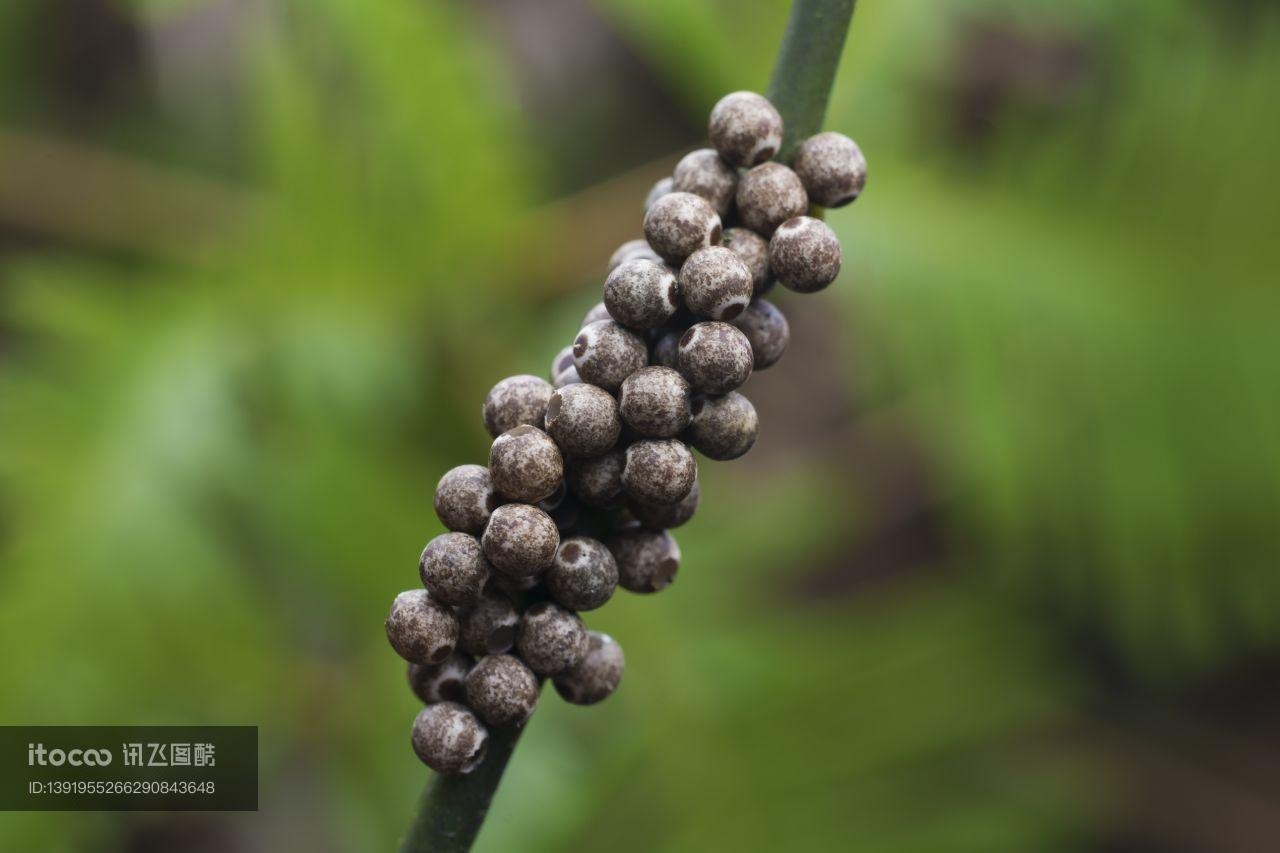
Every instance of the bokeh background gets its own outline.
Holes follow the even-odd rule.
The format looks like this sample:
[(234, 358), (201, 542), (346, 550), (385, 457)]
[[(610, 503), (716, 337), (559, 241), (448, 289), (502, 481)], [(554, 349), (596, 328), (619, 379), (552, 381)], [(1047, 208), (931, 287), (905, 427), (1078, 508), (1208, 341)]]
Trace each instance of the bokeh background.
[[(678, 535), (686, 559), (677, 585), (655, 597), (622, 594), (586, 621), (620, 639), (630, 666), (621, 692), (593, 710), (547, 698), (526, 733), (479, 843), (487, 851), (1274, 851), (1280, 842), (1280, 406), (1277, 396), (1280, 14), (1261, 0), (945, 0), (865, 3), (857, 11), (827, 123), (859, 140), (872, 166), (866, 195), (828, 218), (846, 244), (842, 279), (819, 296), (780, 295), (795, 337), (786, 359), (748, 384), (764, 423), (756, 451), (734, 464), (702, 464), (704, 507)], [(261, 725), (261, 811), (243, 814), (0, 814), (0, 848), (37, 851), (391, 850), (427, 774), (407, 745), (415, 704), (381, 627), (391, 597), (415, 584), (417, 551), (438, 530), (430, 493), (447, 467), (486, 458), (478, 405), (492, 383), (513, 372), (543, 373), (597, 294), (611, 249), (638, 233), (645, 190), (703, 138), (708, 107), (727, 90), (766, 87), (787, 4), (706, 0), (6, 0), (0, 8), (0, 723), (241, 723)]]

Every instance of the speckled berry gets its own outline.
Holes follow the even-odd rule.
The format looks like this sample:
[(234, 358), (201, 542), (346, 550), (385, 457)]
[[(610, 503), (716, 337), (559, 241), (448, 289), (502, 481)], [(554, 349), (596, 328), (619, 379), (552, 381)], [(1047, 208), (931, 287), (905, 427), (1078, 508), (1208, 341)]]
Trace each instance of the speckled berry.
[(694, 486), (685, 498), (674, 504), (653, 504), (635, 500), (629, 501), (627, 505), (629, 512), (642, 526), (653, 529), (669, 529), (678, 527), (689, 521), (695, 513), (700, 500), (700, 484), (695, 480)]
[(583, 381), (575, 366), (570, 365), (570, 367), (559, 374), (555, 379), (553, 383), (555, 389), (560, 389), (572, 385), (577, 384)]
[(606, 390), (590, 384), (581, 383), (568, 386), (555, 392), (548, 403), (546, 420), (548, 431), (566, 457), (577, 458), (598, 456), (612, 448), (617, 441), (621, 431), (621, 422), (618, 411), (618, 403)]
[(833, 282), (839, 274), (842, 260), (841, 246), (835, 233), (823, 221), (805, 216), (797, 216), (781, 225), (770, 241), (770, 264), (778, 281), (791, 290), (802, 293), (810, 293), (822, 290)]
[(673, 188), (674, 182), (672, 177), (664, 177), (655, 182), (647, 194), (644, 203), (644, 211), (647, 212), (658, 199), (672, 192)]
[(461, 606), (470, 604), (478, 599), (489, 577), (490, 567), (483, 553), (479, 540), (473, 535), (457, 532), (450, 532), (435, 537), (427, 545), (421, 555), (419, 569), (422, 582), (435, 600), (448, 605)]
[(867, 175), (867, 163), (858, 145), (851, 138), (836, 132), (823, 132), (806, 140), (797, 148), (792, 166), (803, 183), (812, 202), (823, 207), (836, 208), (846, 205), (858, 198), (865, 186)]
[(687, 382), (676, 370), (661, 366), (650, 366), (637, 371), (625, 380), (620, 389), (619, 406), (622, 419), (639, 435), (644, 437), (667, 438), (676, 436), (688, 425), (690, 417), (689, 402), (690, 390)]
[(566, 371), (574, 368), (573, 353), (573, 349), (572, 344), (564, 347), (558, 352), (551, 362), (550, 375), (553, 386), (557, 378)]
[(610, 273), (623, 263), (633, 260), (649, 260), (661, 262), (661, 258), (653, 250), (643, 238), (638, 238), (626, 242), (617, 249), (610, 258), (606, 272)]
[(668, 328), (659, 333), (650, 347), (649, 363), (653, 366), (662, 366), (675, 369), (677, 365), (678, 345), (680, 339), (687, 327)]
[(550, 565), (559, 544), (559, 533), (554, 521), (546, 512), (526, 504), (506, 504), (495, 510), (481, 540), (484, 552), (493, 567), (499, 571), (515, 577), (526, 577), (540, 574)]
[(413, 749), (423, 763), (439, 773), (454, 775), (470, 773), (483, 759), (488, 745), (488, 732), (471, 710), (456, 702), (442, 702), (426, 706), (417, 716), (414, 722), (411, 739)]
[(659, 198), (649, 209), (644, 218), (644, 231), (647, 241), (660, 256), (669, 263), (680, 264), (693, 252), (705, 246), (719, 244), (722, 234), (722, 226), (719, 216), (709, 202), (699, 196), (684, 192), (673, 192)]
[(524, 423), (541, 428), (546, 404), (553, 390), (552, 385), (539, 377), (528, 375), (518, 375), (503, 379), (490, 390), (483, 404), (483, 418), (487, 430), (493, 438)]
[(503, 654), (484, 657), (473, 666), (466, 680), (466, 692), (468, 703), (480, 719), (492, 726), (506, 726), (524, 724), (536, 709), (539, 693), (538, 680), (529, 667), (512, 655)]
[(604, 302), (612, 319), (633, 330), (644, 331), (660, 326), (675, 313), (680, 304), (679, 289), (676, 278), (663, 263), (642, 259), (626, 261), (611, 272), (604, 285)]
[(712, 145), (727, 162), (735, 166), (750, 167), (767, 161), (777, 153), (781, 144), (783, 132), (783, 120), (775, 107), (764, 97), (753, 92), (739, 91), (724, 96), (712, 109), (709, 122), (709, 135)]
[(478, 535), (482, 532), (492, 511), (501, 501), (493, 485), (488, 469), (481, 465), (467, 464), (452, 468), (442, 476), (434, 494), (434, 509), (441, 522), (450, 530)]
[(566, 477), (570, 492), (587, 506), (608, 509), (616, 509), (622, 505), (624, 498), (621, 476), (625, 461), (625, 449), (616, 449), (598, 457), (573, 460), (569, 465)]
[(416, 696), (426, 704), (448, 701), (461, 702), (465, 700), (464, 680), (473, 663), (472, 658), (463, 652), (456, 651), (441, 664), (428, 666), (412, 663), (408, 664), (407, 674), (410, 687)]
[(589, 630), (587, 652), (581, 662), (555, 677), (553, 683), (558, 694), (568, 702), (579, 705), (592, 705), (602, 701), (616, 691), (622, 679), (625, 668), (625, 660), (622, 649), (609, 635)]
[(750, 376), (754, 361), (754, 355), (749, 341), (743, 333), (733, 326), (726, 323), (713, 321), (696, 324), (686, 331), (679, 341), (677, 360), (679, 370), (694, 390), (706, 393), (726, 393), (741, 386)]
[(644, 339), (611, 319), (593, 323), (583, 328), (574, 344), (575, 365), (582, 380), (610, 391), (615, 391), (629, 374), (647, 364), (648, 350)]
[(499, 435), (491, 446), (489, 458), (489, 471), (495, 487), (500, 494), (509, 500), (534, 503), (554, 494), (563, 477), (563, 457), (555, 442), (543, 430), (527, 425), (522, 425)]
[(674, 537), (665, 530), (653, 530), (634, 525), (623, 528), (610, 537), (607, 544), (615, 559), (619, 573), (619, 585), (629, 591), (639, 593), (653, 593), (665, 588), (673, 582), (679, 569), (681, 554)]
[(584, 316), (579, 328), (583, 328), (593, 323), (612, 319), (607, 307), (603, 301), (599, 301), (593, 305)]
[(556, 602), (569, 610), (588, 611), (600, 607), (610, 599), (618, 583), (618, 571), (612, 554), (602, 542), (586, 536), (575, 536), (562, 541), (555, 559), (545, 575), (545, 584)]
[(557, 494), (539, 503), (538, 507), (548, 514), (554, 521), (559, 531), (564, 532), (575, 528), (581, 519), (583, 510), (582, 504), (568, 492), (567, 485), (563, 485)]
[(724, 235), (724, 245), (733, 251), (746, 265), (752, 276), (753, 296), (757, 297), (769, 291), (775, 282), (768, 261), (768, 241), (748, 228), (735, 227), (726, 229)]
[(781, 358), (789, 342), (789, 326), (784, 314), (768, 300), (756, 299), (733, 323), (746, 337), (751, 345), (754, 358), (754, 370), (760, 370), (770, 367)]
[(508, 595), (491, 585), (474, 605), (462, 611), (459, 616), (459, 645), (462, 650), (476, 658), (509, 651), (514, 645), (516, 627), (521, 616)]
[(681, 292), (686, 305), (692, 313), (700, 317), (728, 321), (738, 316), (749, 304), (754, 288), (750, 270), (735, 252), (725, 246), (710, 246), (697, 251), (686, 260), (680, 271)]
[(771, 162), (757, 166), (740, 177), (736, 200), (741, 221), (750, 229), (764, 236), (771, 235), (783, 222), (806, 213), (808, 206), (808, 197), (798, 176), (789, 168), (779, 163)]
[(721, 396), (701, 395), (694, 398), (692, 406), (693, 420), (684, 436), (696, 450), (712, 460), (725, 461), (741, 457), (754, 445), (758, 432), (758, 418), (755, 408), (746, 397), (735, 391)]
[(524, 614), (517, 630), (516, 648), (521, 659), (534, 673), (544, 676), (552, 676), (578, 663), (587, 651), (587, 636), (585, 626), (576, 614), (550, 602), (541, 602), (531, 606)]
[(400, 656), (413, 663), (426, 664), (439, 664), (452, 654), (457, 644), (459, 630), (457, 621), (448, 608), (433, 599), (425, 588), (402, 592), (395, 598), (386, 621), (386, 632), (391, 645)]
[(628, 447), (621, 479), (628, 498), (649, 503), (664, 504), (677, 503), (687, 496), (696, 479), (697, 469), (692, 455), (683, 442), (675, 439), (639, 440)]
[(728, 214), (733, 205), (737, 182), (737, 172), (724, 161), (715, 149), (708, 148), (692, 151), (680, 160), (673, 173), (673, 190), (695, 194), (709, 202), (721, 218)]
[(516, 576), (500, 571), (495, 571), (492, 578), (492, 585), (494, 589), (514, 599), (522, 599), (540, 586), (540, 575)]

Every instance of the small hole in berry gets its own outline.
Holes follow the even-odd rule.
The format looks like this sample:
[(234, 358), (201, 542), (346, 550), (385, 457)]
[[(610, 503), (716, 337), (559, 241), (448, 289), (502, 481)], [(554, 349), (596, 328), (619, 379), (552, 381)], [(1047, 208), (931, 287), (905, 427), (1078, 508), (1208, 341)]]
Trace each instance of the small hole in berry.
[(580, 335), (576, 340), (573, 347), (573, 354), (575, 358), (581, 358), (588, 348), (588, 344), (586, 335)]
[(498, 654), (510, 648), (514, 641), (514, 628), (510, 626), (495, 628), (488, 636), (486, 645), (487, 651), (491, 654)]
[(722, 311), (721, 319), (727, 321), (731, 320), (737, 317), (741, 314), (745, 307), (742, 303), (733, 303)]
[(692, 326), (690, 329), (686, 330), (679, 340), (678, 346), (681, 348), (685, 348), (691, 344), (695, 335), (695, 330)]
[(581, 546), (575, 542), (568, 542), (562, 548), (562, 557), (565, 561), (572, 562), (576, 561), (581, 554)]

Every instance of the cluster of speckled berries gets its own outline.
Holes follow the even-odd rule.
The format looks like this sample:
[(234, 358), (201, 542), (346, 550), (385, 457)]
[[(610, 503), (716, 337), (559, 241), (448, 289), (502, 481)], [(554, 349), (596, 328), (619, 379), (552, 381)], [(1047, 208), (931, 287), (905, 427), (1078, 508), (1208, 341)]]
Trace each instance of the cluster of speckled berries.
[(777, 363), (789, 343), (789, 328), (782, 311), (762, 297), (777, 283), (800, 294), (822, 290), (836, 278), (842, 261), (838, 237), (809, 207), (841, 207), (857, 198), (865, 183), (866, 163), (855, 142), (837, 133), (820, 133), (799, 145), (791, 167), (772, 161), (782, 141), (783, 120), (768, 99), (738, 91), (717, 102), (709, 121), (711, 147), (690, 153), (648, 194), (641, 238), (622, 245), (610, 260), (603, 301), (588, 313), (574, 342), (555, 356), (548, 381), (531, 375), (510, 376), (493, 387), (483, 404), (483, 422), (493, 438), (487, 465), (461, 465), (442, 476), (433, 503), (446, 532), (429, 541), (419, 561), (422, 587), (397, 595), (386, 623), (389, 641), (409, 663), (409, 685), (426, 706), (415, 721), (411, 741), (419, 757), (437, 772), (466, 773), (483, 760), (490, 727), (520, 726), (533, 714), (544, 678), (570, 703), (599, 703), (618, 687), (625, 667), (622, 650), (612, 637), (587, 629), (578, 614), (604, 606), (619, 586), (633, 593), (655, 593), (674, 582), (681, 554), (669, 530), (690, 521), (700, 501), (695, 451), (712, 460), (730, 460), (746, 454), (757, 438), (757, 412), (739, 389), (752, 373)]

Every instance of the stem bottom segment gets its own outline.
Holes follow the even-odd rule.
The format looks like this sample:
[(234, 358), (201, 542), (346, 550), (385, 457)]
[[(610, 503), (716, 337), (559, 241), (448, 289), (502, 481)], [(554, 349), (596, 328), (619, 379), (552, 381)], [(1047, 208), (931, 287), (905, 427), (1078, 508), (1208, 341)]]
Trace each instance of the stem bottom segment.
[(432, 774), (422, 794), (414, 821), (400, 847), (400, 853), (463, 853), (470, 850), (487, 814), (491, 802), (523, 728), (504, 727), (491, 729), (486, 755), (477, 768), (469, 774), (458, 776)]

